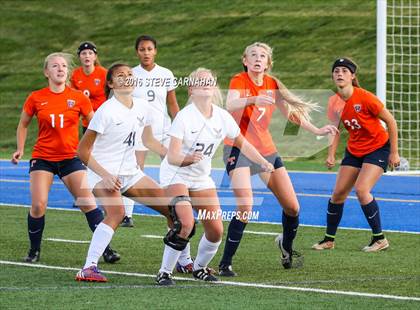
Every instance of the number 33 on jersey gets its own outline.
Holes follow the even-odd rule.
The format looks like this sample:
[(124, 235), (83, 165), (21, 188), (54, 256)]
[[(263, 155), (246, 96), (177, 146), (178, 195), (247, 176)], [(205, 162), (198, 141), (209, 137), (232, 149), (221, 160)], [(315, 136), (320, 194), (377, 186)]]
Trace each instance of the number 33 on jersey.
[(329, 99), (327, 115), (329, 119), (333, 124), (337, 124), (342, 121), (350, 136), (347, 145), (347, 149), (355, 156), (361, 157), (377, 149), (386, 143), (389, 138), (388, 133), (382, 125), (378, 116), (384, 107), (383, 103), (373, 94), (361, 88), (355, 87), (352, 96), (347, 100), (343, 100), (337, 93)]

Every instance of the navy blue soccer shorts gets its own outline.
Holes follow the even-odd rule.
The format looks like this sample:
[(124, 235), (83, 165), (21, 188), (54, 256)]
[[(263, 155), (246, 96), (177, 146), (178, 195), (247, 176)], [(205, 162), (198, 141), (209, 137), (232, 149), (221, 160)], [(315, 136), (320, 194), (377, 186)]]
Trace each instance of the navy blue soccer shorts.
[[(224, 145), (223, 154), (223, 159), (226, 166), (226, 171), (229, 176), (230, 172), (236, 168), (243, 167), (250, 167), (251, 176), (258, 173), (264, 172), (261, 166), (255, 163), (249, 159), (243, 154), (241, 152), (237, 147)], [(281, 158), (278, 154), (279, 153), (276, 153), (263, 157), (274, 166), (274, 170), (283, 167), (284, 165)]]
[(76, 158), (66, 159), (58, 162), (52, 161), (36, 158), (31, 159), (29, 163), (29, 172), (41, 170), (50, 172), (55, 175), (59, 175), (60, 179), (73, 172), (81, 170), (86, 170), (86, 168), (79, 158), (75, 157)]
[(363, 163), (367, 163), (376, 165), (382, 168), (385, 172), (387, 171), (389, 155), (390, 155), (390, 145), (389, 140), (385, 145), (378, 149), (364, 156), (360, 157), (355, 156), (349, 152), (347, 148), (346, 148), (344, 157), (341, 163), (342, 166), (350, 166), (358, 168), (362, 167)]

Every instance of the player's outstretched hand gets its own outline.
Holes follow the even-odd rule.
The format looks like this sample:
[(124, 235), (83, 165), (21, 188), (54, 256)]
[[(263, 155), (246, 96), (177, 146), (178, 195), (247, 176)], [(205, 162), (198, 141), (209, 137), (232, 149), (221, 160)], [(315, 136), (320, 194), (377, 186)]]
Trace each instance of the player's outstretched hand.
[(329, 134), (334, 135), (338, 134), (339, 132), (339, 131), (336, 126), (332, 125), (327, 125), (320, 128), (319, 128), (317, 133), (316, 134), (320, 136), (324, 136)]
[(335, 157), (333, 156), (328, 156), (325, 162), (326, 165), (329, 170), (333, 168), (335, 165)]
[(119, 191), (122, 185), (120, 179), (116, 176), (110, 174), (103, 178), (102, 182), (105, 188), (110, 191)]
[(393, 153), (391, 152), (389, 156), (388, 164), (391, 170), (392, 172), (392, 170), (400, 165), (400, 158), (398, 152), (397, 153)]
[(204, 155), (203, 156), (202, 152), (195, 152), (191, 154), (190, 153), (190, 158), (191, 164), (193, 164), (197, 163), (203, 159)]
[(273, 165), (269, 162), (267, 161), (261, 165), (261, 168), (266, 172), (270, 172), (270, 173), (274, 171), (275, 170)]
[(11, 162), (14, 164), (18, 164), (23, 155), (23, 151), (21, 151), (17, 150), (19, 151), (14, 152), (12, 156)]
[(275, 99), (270, 96), (264, 95), (258, 95), (260, 96), (256, 96), (255, 101), (255, 105), (270, 105), (275, 103)]

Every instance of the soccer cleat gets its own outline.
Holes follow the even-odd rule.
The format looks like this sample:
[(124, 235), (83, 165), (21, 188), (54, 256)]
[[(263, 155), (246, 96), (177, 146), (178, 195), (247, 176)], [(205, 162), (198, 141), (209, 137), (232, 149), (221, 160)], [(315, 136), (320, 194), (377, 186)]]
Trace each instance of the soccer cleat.
[(76, 274), (75, 280), (78, 281), (101, 282), (106, 282), (108, 281), (106, 277), (101, 274), (97, 267), (98, 266), (93, 265), (89, 267), (81, 270)]
[(125, 216), (123, 220), (120, 225), (120, 227), (134, 227), (134, 222), (132, 218), (132, 217)]
[(323, 240), (317, 243), (312, 246), (312, 249), (317, 250), (323, 250), (334, 249), (335, 245), (335, 242), (333, 241), (329, 241)]
[(236, 274), (232, 269), (232, 265), (220, 265), (219, 268), (219, 275), (225, 277), (233, 277), (237, 276), (237, 272)]
[(204, 268), (196, 270), (193, 271), (193, 277), (198, 280), (202, 280), (208, 282), (214, 282), (219, 281), (212, 273), (213, 270), (207, 267)]
[(193, 271), (193, 264), (192, 262), (186, 265), (181, 265), (178, 261), (176, 264), (176, 270), (178, 273), (182, 273), (186, 274), (194, 272)]
[(23, 259), (25, 261), (23, 262), (33, 263), (38, 262), (40, 259), (40, 250), (36, 250), (30, 249), (27, 256)]
[(292, 250), (291, 253), (284, 249), (282, 242), (283, 242), (283, 234), (279, 234), (276, 238), (275, 241), (281, 252), (281, 263), (285, 269), (296, 268), (302, 267), (303, 265), (303, 255), (296, 251)]
[(120, 260), (120, 258), (121, 258), (119, 254), (109, 246), (105, 249), (105, 250), (102, 256), (103, 256), (104, 262), (112, 264)]
[(171, 274), (164, 272), (159, 272), (156, 278), (156, 283), (161, 286), (168, 286), (175, 285), (175, 281), (173, 281), (172, 276)]
[(362, 249), (362, 251), (367, 252), (376, 252), (387, 249), (389, 247), (389, 243), (386, 238), (382, 239), (376, 240), (372, 238), (372, 240), (370, 244)]

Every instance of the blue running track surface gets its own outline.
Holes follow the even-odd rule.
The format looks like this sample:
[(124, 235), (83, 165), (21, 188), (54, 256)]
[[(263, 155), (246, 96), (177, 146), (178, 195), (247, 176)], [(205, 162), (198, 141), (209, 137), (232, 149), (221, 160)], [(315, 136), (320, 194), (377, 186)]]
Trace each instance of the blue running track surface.
[[(390, 176), (384, 175), (372, 191), (380, 207), (383, 229), (388, 230), (420, 233), (420, 176)], [(289, 172), (291, 178), (301, 206), (300, 223), (305, 225), (326, 226), (326, 209), (328, 200), (333, 190), (336, 177), (335, 173), (317, 173)], [(28, 162), (23, 162), (16, 166), (7, 161), (0, 161), (0, 204), (31, 205), (29, 186)], [(259, 212), (258, 222), (281, 223), (281, 208), (275, 198), (258, 177), (254, 176), (252, 180), (254, 191), (254, 199), (255, 205), (253, 211)], [(340, 227), (369, 229), (369, 227), (353, 191), (346, 202), (342, 221)], [(223, 170), (213, 170), (212, 175), (218, 187), (218, 192), (223, 211), (235, 211), (235, 200)], [(58, 178), (55, 178), (49, 197), (49, 207), (60, 208), (72, 208), (73, 198)], [(146, 167), (145, 172), (157, 181), (159, 172), (158, 167)], [(144, 214), (155, 214), (155, 212), (143, 206), (136, 204), (134, 212)]]

